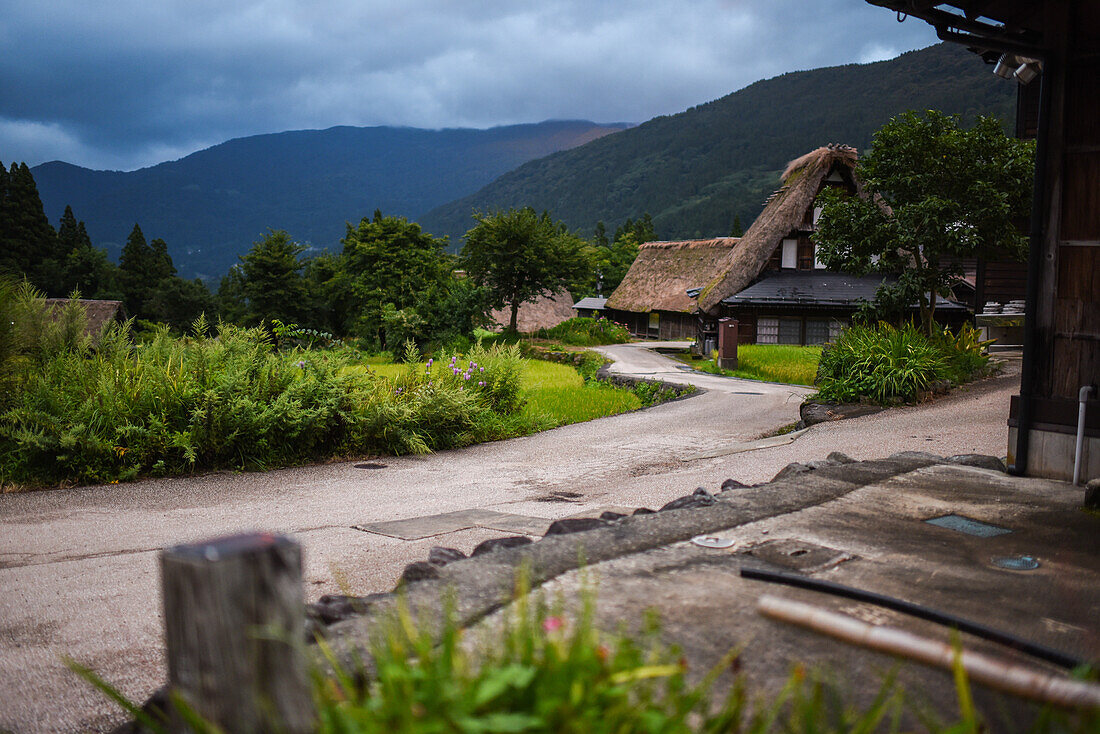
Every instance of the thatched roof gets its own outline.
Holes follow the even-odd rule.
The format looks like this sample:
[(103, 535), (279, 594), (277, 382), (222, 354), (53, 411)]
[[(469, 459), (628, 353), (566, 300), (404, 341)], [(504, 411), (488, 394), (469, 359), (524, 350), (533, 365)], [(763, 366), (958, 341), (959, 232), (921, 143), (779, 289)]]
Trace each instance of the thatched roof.
[(813, 203), (824, 180), (836, 164), (846, 178), (858, 186), (852, 173), (858, 157), (856, 149), (846, 146), (831, 144), (810, 152), (790, 162), (782, 176), (783, 186), (769, 198), (764, 209), (741, 239), (739, 246), (713, 271), (711, 278), (698, 296), (698, 308), (703, 311), (711, 311), (724, 299), (744, 289), (758, 276), (781, 241), (792, 231), (800, 227), (807, 210)]
[(666, 311), (691, 313), (696, 310), (696, 302), (686, 294), (686, 290), (703, 286), (713, 277), (721, 263), (739, 248), (739, 238), (719, 237), (714, 239), (667, 242), (649, 242), (641, 246), (637, 257), (619, 286), (607, 300), (606, 309), (635, 312)]
[[(122, 302), (114, 300), (103, 300), (78, 299), (86, 314), (86, 334), (93, 338), (99, 335), (105, 325), (112, 321), (123, 321), (127, 316)], [(71, 301), (67, 298), (46, 298), (45, 303), (52, 313), (57, 313)]]
[[(549, 329), (575, 316), (573, 309), (573, 298), (567, 289), (548, 297), (541, 297), (534, 302), (521, 304), (517, 314), (517, 331), (525, 333), (535, 332), (543, 328)], [(490, 315), (495, 323), (502, 328), (507, 327), (510, 319), (510, 307), (492, 311)]]

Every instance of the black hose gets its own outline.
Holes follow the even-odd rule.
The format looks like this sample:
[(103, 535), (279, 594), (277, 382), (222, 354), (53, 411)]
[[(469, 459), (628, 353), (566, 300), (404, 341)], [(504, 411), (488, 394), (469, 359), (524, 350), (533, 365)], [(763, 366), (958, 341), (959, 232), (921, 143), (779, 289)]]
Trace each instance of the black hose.
[(831, 582), (788, 573), (773, 572), (754, 568), (742, 567), (740, 573), (743, 578), (772, 582), (820, 592), (876, 605), (940, 624), (952, 627), (969, 634), (1001, 644), (1034, 657), (1071, 670), (1089, 663), (1088, 662), (1055, 649), (1031, 642), (999, 630), (921, 605)]

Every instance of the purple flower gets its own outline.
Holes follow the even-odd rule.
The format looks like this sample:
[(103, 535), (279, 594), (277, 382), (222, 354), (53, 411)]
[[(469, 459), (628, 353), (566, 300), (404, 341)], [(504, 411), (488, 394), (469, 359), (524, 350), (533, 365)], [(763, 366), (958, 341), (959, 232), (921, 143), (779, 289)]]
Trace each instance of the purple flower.
[(306, 368), (306, 364), (308, 364), (303, 360), (296, 362), (297, 367), (304, 370)]
[(471, 375), (469, 373), (465, 373), (467, 374), (464, 374), (464, 379), (468, 381), (470, 379)]
[(481, 373), (484, 373), (485, 369), (484, 367), (481, 367), (480, 370)]
[(479, 381), (478, 384), (480, 386), (485, 386), (486, 383), (483, 381)]

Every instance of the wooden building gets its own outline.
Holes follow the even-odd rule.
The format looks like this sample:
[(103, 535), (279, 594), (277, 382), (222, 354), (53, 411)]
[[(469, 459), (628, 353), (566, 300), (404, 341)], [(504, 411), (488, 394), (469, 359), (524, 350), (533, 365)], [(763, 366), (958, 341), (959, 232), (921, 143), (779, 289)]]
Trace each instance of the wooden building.
[[(930, 22), (942, 39), (964, 44), (979, 54), (1000, 75), (1018, 84), (1017, 135), (1037, 138), (1035, 192), (1031, 221), (1023, 363), (1020, 394), (1013, 398), (1009, 416), (1009, 461), (1012, 472), (1066, 479), (1073, 477), (1075, 465), (1082, 480), (1100, 476), (1100, 325), (1100, 56), (1100, 2), (1089, 0), (867, 0), (874, 4)], [(1076, 455), (1079, 410), (1084, 407), (1082, 452)]]
[(703, 287), (693, 294), (697, 300), (700, 345), (717, 337), (717, 318), (726, 317), (738, 319), (739, 343), (822, 344), (847, 324), (862, 298), (872, 298), (883, 277), (860, 278), (842, 273), (828, 273), (815, 255), (815, 245), (811, 240), (821, 209), (816, 203), (817, 196), (825, 187), (839, 187), (854, 195), (861, 191), (853, 170), (859, 157), (853, 147), (828, 144), (790, 162), (781, 176), (782, 186), (768, 198), (764, 208), (737, 245), (719, 265)]
[(738, 245), (738, 238), (720, 237), (711, 239), (668, 242), (649, 242), (641, 246), (637, 257), (620, 284), (605, 303), (604, 316), (624, 325), (637, 337), (670, 340), (695, 338), (697, 330), (696, 301), (688, 295), (688, 290), (696, 290), (710, 280), (721, 264)]

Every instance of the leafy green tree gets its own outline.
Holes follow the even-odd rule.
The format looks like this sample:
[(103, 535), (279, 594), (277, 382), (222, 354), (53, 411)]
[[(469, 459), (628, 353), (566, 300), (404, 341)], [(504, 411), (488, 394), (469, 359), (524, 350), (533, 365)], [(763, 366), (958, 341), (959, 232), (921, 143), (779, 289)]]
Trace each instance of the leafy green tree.
[(821, 197), (824, 207), (814, 238), (825, 266), (861, 275), (876, 272), (898, 276), (896, 282), (884, 285), (875, 300), (884, 303), (919, 303), (923, 331), (932, 335), (937, 296), (945, 296), (949, 287), (962, 273), (960, 260), (974, 256), (1021, 257), (1027, 242), (1014, 223), (1026, 214), (1030, 202), (1034, 147), (1031, 143), (1007, 137), (996, 118), (980, 118), (971, 129), (961, 128), (958, 117), (928, 110), (922, 117), (910, 112), (895, 117), (875, 133), (872, 151), (861, 159), (856, 170), (867, 196), (855, 198), (827, 188)]
[(217, 311), (215, 300), (209, 289), (200, 279), (188, 280), (173, 275), (160, 279), (158, 286), (145, 302), (143, 316), (148, 319), (168, 324), (177, 331), (187, 333), (195, 321), (202, 315), (211, 316)]
[(474, 214), (477, 225), (466, 233), (461, 261), (473, 282), (488, 289), (495, 308), (508, 306), (510, 310), (509, 331), (516, 331), (518, 306), (564, 289), (572, 282), (584, 277), (591, 267), (583, 240), (552, 220), (547, 211), (540, 215), (529, 207), (490, 214)]
[[(445, 253), (446, 241), (422, 232), (419, 225), (400, 217), (386, 217), (376, 210), (372, 219), (363, 218), (354, 229), (349, 223), (343, 243), (342, 270), (336, 287), (346, 301), (346, 331), (388, 347), (395, 347), (387, 337), (387, 323), (404, 325), (406, 332), (414, 328), (411, 324), (427, 327), (426, 311), (432, 310), (426, 301), (448, 291), (453, 281), (453, 258)], [(392, 315), (412, 308), (417, 317), (410, 313), (399, 316)], [(390, 314), (388, 323), (384, 320), (383, 313)], [(398, 328), (389, 329), (391, 334), (397, 333)]]
[(305, 263), (300, 257), (306, 247), (292, 240), (285, 230), (272, 230), (254, 244), (248, 253), (240, 257), (241, 262), (239, 268), (235, 269), (240, 279), (240, 294), (245, 304), (244, 323), (249, 324), (270, 323), (275, 319), (286, 322), (298, 322), (303, 311), (307, 292), (302, 273)]
[(629, 218), (620, 226), (616, 228), (614, 240), (618, 240), (625, 235), (629, 234), (633, 234), (636, 243), (640, 245), (657, 239), (655, 232), (654, 224), (650, 214), (647, 211), (640, 220), (635, 221)]

